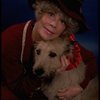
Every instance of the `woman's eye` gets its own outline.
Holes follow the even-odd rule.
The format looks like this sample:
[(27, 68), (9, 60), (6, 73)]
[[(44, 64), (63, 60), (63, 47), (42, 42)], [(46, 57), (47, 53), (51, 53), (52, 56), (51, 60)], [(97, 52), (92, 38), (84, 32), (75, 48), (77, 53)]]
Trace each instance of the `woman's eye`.
[(48, 12), (49, 17), (50, 16), (54, 16), (54, 13), (52, 12)]

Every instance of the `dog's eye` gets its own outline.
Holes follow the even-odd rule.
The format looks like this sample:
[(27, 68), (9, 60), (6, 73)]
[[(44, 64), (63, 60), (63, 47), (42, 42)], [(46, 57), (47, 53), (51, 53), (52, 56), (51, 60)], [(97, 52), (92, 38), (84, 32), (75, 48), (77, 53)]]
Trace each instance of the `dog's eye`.
[(39, 49), (36, 50), (37, 55), (40, 55), (41, 50)]
[(54, 57), (58, 55), (57, 54), (53, 52), (50, 52), (49, 55), (50, 57)]

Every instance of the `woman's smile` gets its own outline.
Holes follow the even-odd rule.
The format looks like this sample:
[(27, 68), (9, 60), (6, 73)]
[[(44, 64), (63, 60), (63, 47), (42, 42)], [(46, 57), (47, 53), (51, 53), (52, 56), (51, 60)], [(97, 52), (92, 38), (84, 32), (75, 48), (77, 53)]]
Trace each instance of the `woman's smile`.
[(45, 29), (45, 33), (49, 35), (56, 34), (48, 28), (46, 27), (42, 27)]

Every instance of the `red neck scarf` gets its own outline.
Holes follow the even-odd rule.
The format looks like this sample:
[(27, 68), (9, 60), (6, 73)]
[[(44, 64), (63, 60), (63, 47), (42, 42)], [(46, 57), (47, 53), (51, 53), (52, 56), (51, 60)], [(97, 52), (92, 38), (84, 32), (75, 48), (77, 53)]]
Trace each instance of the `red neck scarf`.
[(67, 70), (69, 70), (75, 68), (79, 65), (82, 60), (82, 58), (80, 52), (80, 48), (77, 42), (76, 42), (74, 34), (71, 34), (69, 37), (70, 41), (74, 43), (73, 46), (74, 46), (73, 51), (73, 57), (74, 58), (70, 59), (69, 60), (70, 63), (66, 69)]

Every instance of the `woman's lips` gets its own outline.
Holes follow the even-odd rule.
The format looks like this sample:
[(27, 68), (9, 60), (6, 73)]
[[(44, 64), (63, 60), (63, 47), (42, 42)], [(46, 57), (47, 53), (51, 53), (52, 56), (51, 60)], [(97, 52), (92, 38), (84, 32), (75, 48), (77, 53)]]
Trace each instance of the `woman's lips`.
[(44, 27), (47, 33), (50, 34), (54, 34), (54, 32), (50, 31), (48, 28)]

